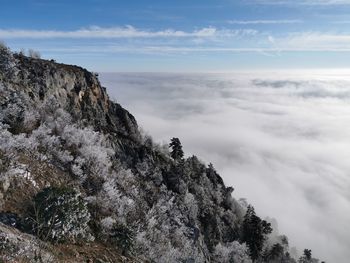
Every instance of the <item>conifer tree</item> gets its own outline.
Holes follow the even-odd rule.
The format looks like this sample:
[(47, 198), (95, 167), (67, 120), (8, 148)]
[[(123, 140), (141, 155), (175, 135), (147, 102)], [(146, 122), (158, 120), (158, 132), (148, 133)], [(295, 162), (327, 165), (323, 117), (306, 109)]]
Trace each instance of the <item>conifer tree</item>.
[(44, 189), (35, 196), (33, 200), (33, 204), (29, 212), (29, 216), (27, 219), (29, 230), (45, 241), (60, 242), (70, 241), (74, 243), (78, 239), (82, 239), (86, 240), (90, 238), (88, 223), (90, 220), (90, 216), (87, 205), (81, 197), (79, 192), (72, 188), (66, 187), (49, 187)]
[(112, 243), (116, 244), (121, 250), (123, 255), (127, 255), (132, 254), (134, 246), (134, 241), (135, 235), (133, 231), (130, 228), (123, 224), (115, 223), (112, 228), (111, 230), (110, 237), (112, 241)]
[(271, 224), (266, 222), (256, 215), (253, 206), (249, 205), (243, 222), (242, 229), (242, 234), (241, 241), (246, 243), (249, 248), (251, 258), (254, 262), (260, 257), (266, 237), (266, 236), (272, 232)]
[(300, 257), (298, 262), (301, 263), (307, 263), (312, 262), (312, 251), (309, 249), (304, 249), (303, 254), (304, 255)]
[(171, 148), (171, 156), (175, 161), (179, 161), (183, 160), (184, 154), (180, 140), (177, 138), (172, 138), (170, 144), (169, 143), (169, 148)]

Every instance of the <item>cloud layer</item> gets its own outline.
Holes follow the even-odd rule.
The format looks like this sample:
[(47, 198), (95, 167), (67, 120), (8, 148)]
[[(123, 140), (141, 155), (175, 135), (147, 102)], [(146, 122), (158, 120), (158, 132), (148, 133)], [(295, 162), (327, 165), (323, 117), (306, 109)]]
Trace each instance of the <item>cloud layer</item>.
[(350, 79), (343, 75), (331, 75), (325, 72), (321, 73), (285, 75), (280, 72), (271, 73), (197, 74), (102, 74), (102, 82), (116, 98), (134, 114), (143, 128), (151, 133), (156, 140), (168, 142), (171, 137), (176, 136), (181, 138), (185, 151), (189, 154), (196, 154), (208, 162), (213, 162), (227, 184), (235, 187), (234, 196), (247, 198), (262, 216), (272, 216), (278, 219), (280, 231), (290, 236), (290, 243), (301, 249), (310, 248), (316, 256), (328, 262), (346, 263), (350, 257), (348, 246), (350, 242), (350, 231), (348, 225), (350, 218), (350, 161)]
[[(142, 29), (131, 26), (113, 27), (101, 27), (95, 26), (69, 31), (45, 30), (10, 29), (0, 29), (0, 40), (11, 41), (22, 39), (39, 45), (39, 50), (43, 52), (60, 53), (64, 54), (68, 52), (76, 54), (87, 53), (109, 54), (134, 52), (149, 54), (177, 54), (200, 53), (204, 54), (219, 53), (254, 53), (278, 55), (282, 52), (350, 52), (350, 33), (332, 31), (326, 32), (311, 31), (285, 32), (279, 33), (247, 28), (235, 28), (239, 26), (245, 27), (247, 26), (287, 24), (302, 24), (303, 20), (230, 20), (226, 22), (231, 26), (219, 28), (212, 26), (203, 27), (192, 30), (186, 30), (170, 28), (161, 30)], [(332, 22), (346, 24), (346, 20)], [(44, 46), (40, 48), (42, 41), (47, 41)]]
[(0, 29), (0, 38), (7, 39), (19, 38), (34, 39), (59, 38), (75, 39), (84, 38), (105, 38), (109, 39), (118, 38), (196, 38), (219, 37), (234, 37), (240, 35), (248, 35), (253, 34), (257, 31), (247, 29), (235, 30), (224, 29), (220, 30), (214, 27), (204, 27), (200, 29), (191, 31), (187, 31), (171, 29), (167, 29), (158, 31), (152, 30), (144, 30), (136, 28), (130, 25), (122, 27), (114, 27), (106, 28), (95, 26), (80, 29), (72, 31), (42, 30), (11, 29)]
[(295, 24), (304, 23), (302, 22), (304, 21), (295, 19), (293, 20), (232, 20), (226, 21), (230, 24), (245, 25), (258, 25), (279, 24)]

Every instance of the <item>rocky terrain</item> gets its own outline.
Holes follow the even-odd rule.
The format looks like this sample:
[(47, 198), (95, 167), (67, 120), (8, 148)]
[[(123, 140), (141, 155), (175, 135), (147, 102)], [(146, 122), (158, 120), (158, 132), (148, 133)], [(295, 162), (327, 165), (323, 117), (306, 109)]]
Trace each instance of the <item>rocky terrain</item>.
[[(150, 137), (141, 133), (134, 117), (117, 103), (110, 100), (104, 87), (100, 85), (97, 75), (77, 66), (72, 66), (13, 53), (4, 46), (0, 46), (0, 248), (0, 261), (5, 262), (221, 262), (297, 262), (290, 250), (287, 237), (274, 232), (270, 224), (255, 214), (254, 208), (243, 201), (233, 199), (231, 195), (233, 188), (226, 186), (212, 164), (206, 165), (195, 156), (185, 158), (180, 140), (173, 137), (169, 146), (155, 144)], [(311, 255), (311, 251), (305, 250), (298, 262), (317, 262)]]

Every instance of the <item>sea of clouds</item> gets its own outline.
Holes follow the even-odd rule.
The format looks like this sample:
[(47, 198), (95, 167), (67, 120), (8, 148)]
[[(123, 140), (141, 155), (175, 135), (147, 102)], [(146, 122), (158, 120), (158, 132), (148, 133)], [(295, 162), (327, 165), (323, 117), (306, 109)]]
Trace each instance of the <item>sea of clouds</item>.
[(350, 257), (350, 127), (350, 73), (324, 70), (317, 72), (255, 72), (192, 74), (140, 73), (100, 73), (102, 84), (108, 87), (109, 94), (136, 116), (141, 127), (149, 133), (156, 141), (167, 143), (171, 137), (179, 137), (187, 154), (194, 154), (207, 162), (212, 162), (227, 184), (235, 187), (234, 196), (238, 198), (244, 197), (253, 205), (262, 217), (273, 217), (277, 219), (280, 232), (287, 235), (292, 246), (296, 246), (300, 252), (305, 248), (311, 248), (314, 256), (328, 262), (347, 263)]

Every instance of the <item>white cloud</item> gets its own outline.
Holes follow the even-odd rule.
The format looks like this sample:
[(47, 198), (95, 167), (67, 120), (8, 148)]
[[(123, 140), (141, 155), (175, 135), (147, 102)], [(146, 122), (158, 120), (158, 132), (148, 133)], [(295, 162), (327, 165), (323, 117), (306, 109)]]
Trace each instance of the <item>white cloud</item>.
[(285, 37), (275, 38), (275, 45), (281, 50), (292, 50), (299, 51), (297, 50), (314, 51), (350, 51), (350, 35), (348, 34), (320, 33), (322, 32), (303, 32), (301, 33), (297, 33), (291, 34)]
[[(62, 52), (66, 52), (115, 53), (123, 53), (127, 52), (156, 54), (199, 53), (240, 53), (249, 52), (262, 53), (296, 52), (318, 52), (322, 51), (327, 52), (350, 52), (350, 34), (323, 33), (321, 32), (301, 32), (288, 34), (284, 36), (274, 36), (270, 34), (267, 35), (254, 30), (239, 30), (235, 31), (225, 30), (217, 31), (210, 33), (205, 30), (201, 30), (197, 35), (202, 35), (202, 37), (194, 37), (198, 40), (195, 45), (193, 43), (184, 41), (175, 45), (159, 45), (157, 41), (153, 41), (150, 43), (144, 43), (121, 45), (107, 45), (102, 48), (100, 46), (90, 46), (54, 48), (45, 48), (41, 51)], [(225, 39), (219, 42), (213, 41), (214, 42), (203, 41), (203, 36), (216, 35), (216, 38), (220, 37), (225, 38), (235, 37), (237, 41), (233, 43)], [(245, 41), (245, 45), (242, 47), (241, 41)]]
[[(204, 53), (219, 52), (223, 53), (242, 52), (254, 52), (262, 54), (267, 54), (283, 52), (318, 51), (341, 52), (350, 52), (350, 34), (345, 33), (323, 32), (302, 32), (273, 34), (252, 29), (234, 29), (207, 27), (191, 31), (178, 30), (170, 29), (158, 31), (154, 30), (143, 30), (130, 26), (109, 28), (93, 27), (73, 31), (37, 30), (20, 30), (0, 29), (0, 39), (35, 39), (39, 40), (46, 39), (62, 39), (61, 45), (57, 48), (59, 42), (54, 42), (54, 47), (50, 47), (50, 42), (43, 48), (37, 48), (42, 51), (80, 53), (84, 52), (99, 53), (125, 53), (130, 52), (155, 54), (154, 53), (166, 54), (186, 53)], [(274, 23), (279, 20), (253, 20), (251, 21), (235, 21), (235, 23)], [(80, 42), (76, 41), (74, 45), (63, 40), (73, 40), (71, 39), (84, 40)], [(297, 20), (280, 20), (286, 22), (297, 22)], [(99, 41), (97, 46), (94, 42), (97, 39), (107, 41)], [(135, 41), (123, 41), (123, 39), (135, 39)], [(106, 40), (116, 40), (113, 42)]]
[(233, 48), (211, 47), (195, 47), (191, 46), (187, 47), (171, 46), (158, 46), (154, 45), (152, 46), (106, 46), (102, 48), (99, 46), (95, 47), (91, 46), (87, 47), (82, 46), (80, 47), (56, 48), (49, 48), (45, 47), (40, 49), (41, 52), (58, 53), (69, 54), (67, 53), (80, 54), (82, 53), (87, 54), (94, 54), (92, 53), (101, 54), (105, 53), (110, 54), (122, 53), (145, 54), (152, 54), (157, 55), (166, 54), (179, 54), (202, 53), (259, 53), (263, 54), (278, 52), (280, 51), (280, 49), (270, 48)]
[(350, 24), (350, 20), (340, 20), (338, 21), (334, 21), (330, 23), (334, 24)]
[(168, 29), (159, 31), (145, 30), (138, 29), (132, 26), (105, 28), (95, 26), (87, 28), (71, 31), (41, 30), (11, 29), (0, 29), (0, 38), (7, 39), (21, 38), (30, 39), (66, 38), (71, 39), (90, 38), (94, 39), (99, 38), (198, 38), (221, 37), (232, 37), (240, 35), (245, 35), (256, 34), (255, 30), (244, 29), (240, 30), (230, 30), (226, 29), (220, 30), (214, 27), (206, 27), (192, 31), (187, 31)]
[(350, 155), (350, 83), (349, 72), (336, 73), (325, 70), (321, 72), (308, 72), (287, 75), (280, 71), (270, 73), (186, 74), (100, 74), (103, 83), (116, 98), (134, 114), (143, 128), (149, 131), (157, 141), (168, 141), (172, 136), (180, 137), (185, 151), (189, 154), (195, 154), (207, 161), (213, 162), (227, 184), (234, 186), (236, 197), (247, 197), (262, 216), (272, 216), (278, 219), (280, 231), (289, 235), (291, 246), (296, 245), (300, 251), (305, 248), (312, 249), (313, 255), (327, 262), (347, 263), (350, 256), (348, 245), (350, 241), (350, 231), (348, 224), (350, 217), (350, 195), (348, 190), (350, 186), (350, 164), (348, 160)]
[(296, 24), (303, 23), (303, 21), (301, 20), (228, 20), (230, 21), (226, 21), (230, 24), (247, 25), (265, 24)]

